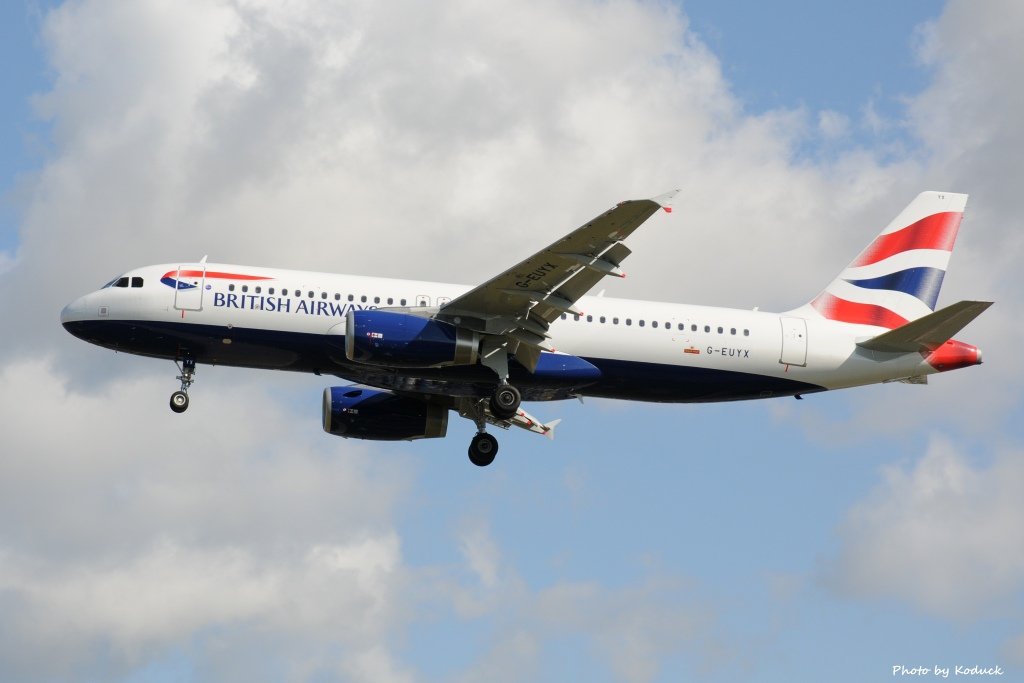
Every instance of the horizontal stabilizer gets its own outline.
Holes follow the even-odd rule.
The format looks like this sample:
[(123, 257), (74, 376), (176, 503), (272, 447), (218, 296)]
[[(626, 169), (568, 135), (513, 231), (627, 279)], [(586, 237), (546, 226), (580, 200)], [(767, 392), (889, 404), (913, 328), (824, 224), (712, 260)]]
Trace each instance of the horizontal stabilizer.
[(994, 302), (970, 301), (962, 301), (920, 318), (870, 339), (856, 343), (859, 347), (875, 351), (897, 353), (907, 353), (934, 349), (945, 343), (988, 308)]

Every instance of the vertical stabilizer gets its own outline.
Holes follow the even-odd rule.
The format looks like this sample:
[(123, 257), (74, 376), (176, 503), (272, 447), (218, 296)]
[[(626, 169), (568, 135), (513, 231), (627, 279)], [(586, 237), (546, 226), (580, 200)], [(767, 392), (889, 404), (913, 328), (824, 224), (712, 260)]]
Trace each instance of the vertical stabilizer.
[(893, 329), (929, 314), (934, 310), (968, 197), (964, 194), (928, 191), (919, 195), (811, 302), (798, 310), (801, 315), (823, 317), (834, 321), (877, 326)]

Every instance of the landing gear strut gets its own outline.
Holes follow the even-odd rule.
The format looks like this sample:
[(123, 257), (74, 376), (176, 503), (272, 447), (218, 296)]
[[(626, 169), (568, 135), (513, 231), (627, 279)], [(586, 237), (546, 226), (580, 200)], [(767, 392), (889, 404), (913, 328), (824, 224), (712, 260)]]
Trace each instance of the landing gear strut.
[(170, 409), (176, 413), (182, 413), (187, 409), (189, 404), (188, 389), (194, 381), (195, 367), (195, 360), (190, 358), (184, 358), (181, 363), (175, 362), (181, 373), (176, 379), (181, 380), (181, 386), (180, 390), (173, 393), (170, 398)]

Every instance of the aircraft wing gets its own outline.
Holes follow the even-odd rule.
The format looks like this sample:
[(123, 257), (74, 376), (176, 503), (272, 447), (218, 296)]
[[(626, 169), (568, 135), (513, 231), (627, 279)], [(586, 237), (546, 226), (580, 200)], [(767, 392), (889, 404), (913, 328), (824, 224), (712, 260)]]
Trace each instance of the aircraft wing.
[(506, 347), (532, 372), (542, 350), (553, 350), (547, 342), (549, 325), (563, 313), (580, 314), (574, 304), (605, 276), (625, 277), (619, 265), (631, 252), (622, 242), (661, 207), (671, 212), (671, 201), (678, 189), (651, 199), (625, 201), (516, 265), (441, 307), (435, 318), (486, 334), (504, 337), (508, 343)]

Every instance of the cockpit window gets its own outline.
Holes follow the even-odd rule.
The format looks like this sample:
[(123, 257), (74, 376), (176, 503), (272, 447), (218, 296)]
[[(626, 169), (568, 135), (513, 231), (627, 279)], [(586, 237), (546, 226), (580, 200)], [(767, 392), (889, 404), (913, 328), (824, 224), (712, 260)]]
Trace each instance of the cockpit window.
[(142, 277), (134, 276), (121, 276), (110, 281), (104, 285), (101, 289), (113, 287), (126, 288), (139, 288), (144, 286), (144, 280)]

